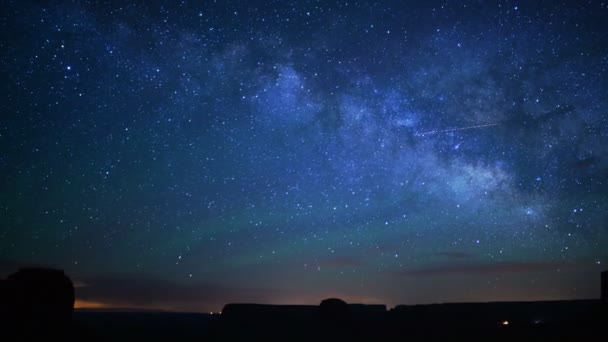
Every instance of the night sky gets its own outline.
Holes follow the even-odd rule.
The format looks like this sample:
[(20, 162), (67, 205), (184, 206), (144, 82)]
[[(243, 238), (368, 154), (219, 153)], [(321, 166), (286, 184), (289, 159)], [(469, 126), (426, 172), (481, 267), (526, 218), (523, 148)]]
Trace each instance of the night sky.
[(22, 265), (61, 267), (75, 281), (79, 306), (164, 308), (172, 310), (219, 311), (226, 302), (294, 303), (315, 304), (332, 295), (353, 302), (395, 304), (471, 301), (599, 298), (599, 274), (608, 264), (608, 3), (597, 1), (396, 1), (392, 2), (264, 1), (204, 1), (72, 2), (55, 3), (3, 0), (0, 13), (0, 269), (2, 278)]

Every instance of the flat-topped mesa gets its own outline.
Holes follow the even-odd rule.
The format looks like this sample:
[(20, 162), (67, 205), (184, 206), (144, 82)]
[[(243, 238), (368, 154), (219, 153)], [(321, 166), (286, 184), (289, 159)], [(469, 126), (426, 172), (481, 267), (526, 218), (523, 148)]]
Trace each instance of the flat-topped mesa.
[(338, 299), (333, 298), (322, 301), (319, 306), (313, 305), (276, 305), (254, 304), (243, 304), (235, 303), (225, 305), (222, 311), (222, 317), (229, 319), (237, 319), (241, 318), (256, 319), (279, 318), (283, 320), (288, 319), (314, 319), (324, 317), (342, 316), (347, 315), (353, 318), (367, 318), (376, 315), (381, 315), (387, 312), (385, 305), (381, 304), (372, 305), (362, 304), (350, 304)]
[(25, 340), (39, 336), (51, 336), (58, 337), (67, 332), (71, 325), (74, 307), (75, 295), (73, 283), (61, 269), (33, 268), (21, 268), (6, 279), (0, 280), (0, 321), (13, 333), (19, 333)]
[(253, 337), (257, 339), (280, 339), (289, 340), (296, 336), (301, 340), (350, 340), (356, 337), (368, 336), (376, 331), (385, 331), (378, 324), (385, 318), (387, 313), (385, 305), (348, 304), (342, 300), (335, 298), (331, 298), (322, 301), (319, 305), (272, 305), (250, 304), (227, 304), (222, 310), (220, 330), (222, 335), (230, 339), (244, 340)]

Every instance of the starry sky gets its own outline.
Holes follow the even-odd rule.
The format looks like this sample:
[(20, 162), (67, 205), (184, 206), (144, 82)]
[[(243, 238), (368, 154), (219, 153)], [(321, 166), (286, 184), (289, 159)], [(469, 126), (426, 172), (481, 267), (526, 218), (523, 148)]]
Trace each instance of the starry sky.
[(193, 311), (218, 311), (226, 302), (292, 303), (315, 304), (332, 295), (353, 302), (395, 304), (474, 301), (599, 298), (599, 274), (608, 264), (608, 98), (608, 3), (597, 1), (336, 1), (137, 1), (70, 1), (54, 2), (3, 1), (0, 17), (0, 182), (0, 269), (2, 277), (24, 265), (61, 267), (74, 279), (79, 307), (138, 307)]

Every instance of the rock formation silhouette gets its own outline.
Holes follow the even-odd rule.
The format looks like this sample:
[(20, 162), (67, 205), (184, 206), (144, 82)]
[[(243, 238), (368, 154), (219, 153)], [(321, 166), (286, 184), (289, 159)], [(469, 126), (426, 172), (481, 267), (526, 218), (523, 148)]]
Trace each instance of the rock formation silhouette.
[(28, 339), (41, 336), (45, 339), (66, 337), (69, 332), (74, 308), (75, 295), (73, 283), (61, 270), (42, 268), (22, 268), (0, 282), (0, 320), (6, 325), (8, 332), (24, 339)]

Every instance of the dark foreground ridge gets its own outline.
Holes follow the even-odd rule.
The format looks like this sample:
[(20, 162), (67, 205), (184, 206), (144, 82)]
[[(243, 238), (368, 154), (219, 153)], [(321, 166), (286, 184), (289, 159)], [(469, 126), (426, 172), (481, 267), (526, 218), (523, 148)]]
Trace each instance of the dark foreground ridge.
[(10, 340), (26, 340), (121, 341), (125, 340), (180, 341), (249, 341), (260, 340), (305, 341), (386, 340), (390, 341), (407, 340), (485, 339), (490, 340), (579, 340), (605, 341), (608, 337), (608, 272), (602, 272), (602, 299), (559, 301), (468, 303), (418, 305), (400, 305), (388, 311), (384, 305), (348, 304), (340, 299), (332, 298), (324, 300), (318, 305), (227, 304), (220, 315), (153, 312), (74, 311), (74, 286), (63, 271), (38, 268), (20, 269), (0, 283), (0, 320), (3, 336)]
[(608, 311), (607, 302), (600, 300), (573, 300), (567, 301), (515, 302), (465, 303), (421, 305), (408, 306), (400, 305), (387, 312), (382, 305), (343, 304), (324, 309), (325, 300), (318, 306), (281, 306), (250, 304), (230, 304), (225, 306), (220, 325), (220, 335), (234, 339), (246, 339), (252, 336), (267, 339), (283, 339), (300, 338), (304, 340), (312, 340), (322, 336), (337, 340), (355, 339), (362, 338), (366, 340), (391, 339), (438, 340), (467, 338), (499, 340), (528, 339), (542, 339), (603, 340), (608, 337)]

